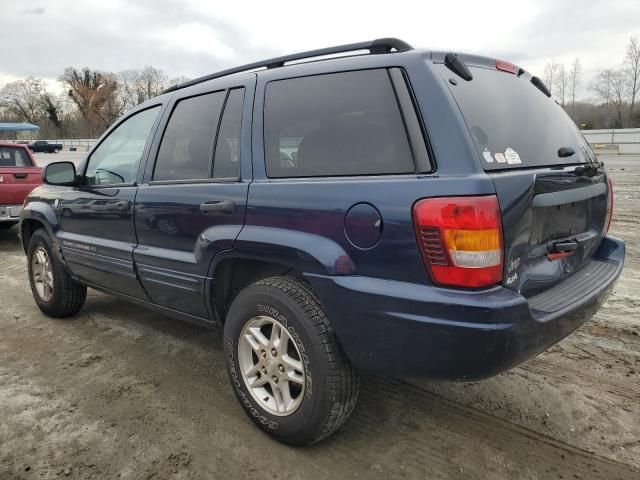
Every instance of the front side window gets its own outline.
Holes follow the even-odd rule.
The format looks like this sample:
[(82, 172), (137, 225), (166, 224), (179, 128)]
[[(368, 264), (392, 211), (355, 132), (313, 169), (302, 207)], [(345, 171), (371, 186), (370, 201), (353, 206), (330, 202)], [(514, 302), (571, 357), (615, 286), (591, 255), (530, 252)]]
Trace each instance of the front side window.
[(403, 120), (388, 72), (384, 69), (374, 69), (295, 78), (270, 82), (266, 87), (265, 100), (265, 145), (267, 176), (272, 177), (297, 177), (392, 174), (413, 173), (416, 169)]
[(91, 185), (134, 184), (147, 140), (160, 109), (160, 105), (132, 115), (112, 131), (109, 135), (94, 151), (90, 157), (85, 176), (85, 183)]

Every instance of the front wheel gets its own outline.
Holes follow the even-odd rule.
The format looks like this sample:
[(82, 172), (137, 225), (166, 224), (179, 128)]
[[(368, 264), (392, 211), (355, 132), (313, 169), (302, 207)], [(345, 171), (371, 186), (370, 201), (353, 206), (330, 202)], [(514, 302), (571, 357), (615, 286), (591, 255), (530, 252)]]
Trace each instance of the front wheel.
[(274, 277), (254, 283), (242, 291), (234, 300), (227, 316), (224, 329), (224, 345), (228, 374), (237, 397), (249, 417), (262, 429), (284, 443), (295, 445), (304, 445), (317, 442), (333, 433), (346, 421), (355, 406), (359, 385), (358, 377), (339, 345), (331, 325), (314, 293), (302, 282), (286, 277)]
[(65, 317), (73, 315), (78, 312), (85, 302), (86, 294), (86, 287), (75, 281), (66, 270), (58, 258), (53, 255), (49, 236), (42, 228), (34, 232), (30, 240), (28, 250), (28, 271), (31, 289), (36, 303), (42, 312), (52, 317)]

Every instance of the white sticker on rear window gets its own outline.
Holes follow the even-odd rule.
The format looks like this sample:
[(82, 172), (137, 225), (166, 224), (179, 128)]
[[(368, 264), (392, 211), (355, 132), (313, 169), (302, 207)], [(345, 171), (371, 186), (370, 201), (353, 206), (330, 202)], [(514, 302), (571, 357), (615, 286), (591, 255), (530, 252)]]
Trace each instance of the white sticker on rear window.
[(483, 152), (483, 156), (486, 162), (491, 163), (493, 163), (493, 158), (490, 151), (489, 150), (485, 148), (485, 149)]
[(504, 155), (506, 159), (506, 161), (510, 164), (521, 164), (522, 162), (519, 155), (516, 151), (509, 147), (505, 151)]
[(506, 159), (504, 154), (499, 152), (495, 154), (495, 158), (498, 163), (506, 163)]

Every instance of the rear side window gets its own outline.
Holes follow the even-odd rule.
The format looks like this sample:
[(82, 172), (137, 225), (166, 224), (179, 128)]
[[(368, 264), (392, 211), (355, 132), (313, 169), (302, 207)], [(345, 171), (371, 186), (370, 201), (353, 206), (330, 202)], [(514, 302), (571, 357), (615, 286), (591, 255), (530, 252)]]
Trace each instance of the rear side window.
[(272, 177), (299, 177), (392, 174), (412, 173), (416, 171), (411, 149), (394, 89), (387, 70), (379, 69), (328, 74), (274, 81), (267, 84), (265, 95), (265, 147), (267, 176)]
[(0, 146), (0, 167), (31, 167), (32, 164), (28, 155), (23, 148), (19, 148)]
[(159, 181), (168, 180), (209, 179), (214, 147), (215, 135), (221, 111), (225, 97), (225, 92), (221, 91), (181, 100), (177, 103), (165, 130), (157, 157), (153, 180)]

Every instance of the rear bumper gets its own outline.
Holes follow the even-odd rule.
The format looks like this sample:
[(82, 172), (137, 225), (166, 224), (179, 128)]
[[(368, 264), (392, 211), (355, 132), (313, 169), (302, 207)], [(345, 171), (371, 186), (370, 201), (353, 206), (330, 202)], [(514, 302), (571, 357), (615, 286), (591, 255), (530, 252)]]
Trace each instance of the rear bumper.
[(611, 265), (606, 274), (570, 288), (562, 283), (545, 293), (552, 298), (560, 287), (571, 296), (561, 306), (539, 297), (532, 304), (556, 308), (553, 312), (532, 309), (529, 301), (514, 291), (498, 286), (480, 291), (466, 291), (357, 276), (307, 276), (331, 319), (341, 345), (357, 369), (378, 374), (397, 376), (419, 376), (440, 379), (474, 379), (488, 377), (509, 369), (544, 350), (569, 334), (594, 315), (607, 298), (622, 270), (625, 252), (624, 241), (606, 236), (593, 261)]
[(0, 205), (0, 222), (15, 222), (19, 221), (20, 214), (22, 210), (22, 205)]

